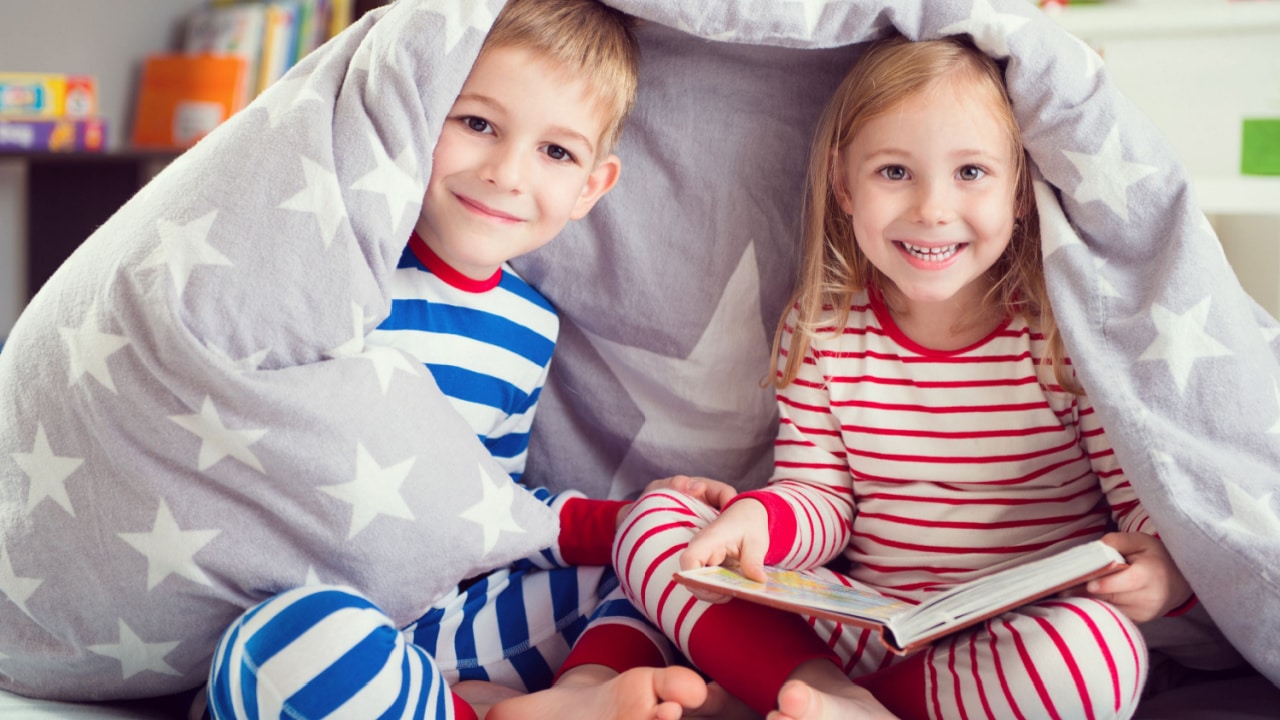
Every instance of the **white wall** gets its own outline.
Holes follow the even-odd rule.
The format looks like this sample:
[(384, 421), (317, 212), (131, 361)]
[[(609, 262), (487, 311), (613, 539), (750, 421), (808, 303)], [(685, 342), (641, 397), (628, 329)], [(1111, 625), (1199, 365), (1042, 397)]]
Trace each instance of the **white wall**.
[[(173, 48), (182, 16), (205, 4), (205, 0), (0, 0), (0, 71), (79, 73), (97, 76), (101, 114), (107, 118), (109, 147), (119, 148), (128, 132), (136, 78), (143, 56)], [(0, 338), (5, 337), (25, 302), (25, 262), (20, 240), (23, 236), (22, 163), (0, 156)]]

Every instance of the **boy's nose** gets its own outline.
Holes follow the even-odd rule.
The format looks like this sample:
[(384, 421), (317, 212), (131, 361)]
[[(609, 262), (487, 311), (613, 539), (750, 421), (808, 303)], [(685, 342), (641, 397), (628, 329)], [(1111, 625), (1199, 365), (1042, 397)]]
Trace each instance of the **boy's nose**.
[(519, 188), (525, 174), (524, 162), (519, 152), (514, 148), (507, 146), (495, 148), (486, 158), (481, 167), (481, 178), (503, 190), (513, 190)]

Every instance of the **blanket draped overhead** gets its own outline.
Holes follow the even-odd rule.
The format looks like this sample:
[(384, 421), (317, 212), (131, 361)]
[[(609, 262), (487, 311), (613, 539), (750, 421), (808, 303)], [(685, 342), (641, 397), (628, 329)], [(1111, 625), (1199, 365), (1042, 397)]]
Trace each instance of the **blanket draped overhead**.
[[(556, 533), (556, 518), (507, 480), (422, 369), (400, 354), (363, 341), (389, 310), (388, 280), (420, 208), (435, 138), (502, 0), (399, 0), (364, 16), (163, 171), (83, 244), (25, 308), (0, 358), (0, 688), (65, 700), (134, 697), (179, 691), (202, 683), (219, 632), (243, 609), (285, 588), (316, 581), (357, 586), (403, 624), (456, 582), (547, 545)], [(623, 498), (653, 478), (678, 473), (711, 475), (751, 488), (767, 478), (776, 419), (772, 394), (762, 387), (773, 329), (794, 279), (804, 158), (820, 108), (864, 43), (894, 28), (915, 39), (965, 33), (1006, 64), (1010, 89), (1035, 167), (1050, 290), (1071, 355), (1131, 481), (1204, 605), (1243, 654), (1273, 682), (1280, 682), (1280, 373), (1274, 345), (1280, 326), (1248, 298), (1234, 277), (1180, 165), (1151, 123), (1119, 95), (1099, 57), (1024, 0), (606, 0), (643, 19), (641, 97), (620, 144), (624, 177), (590, 216), (515, 266), (562, 312), (562, 340), (537, 419), (527, 481)]]

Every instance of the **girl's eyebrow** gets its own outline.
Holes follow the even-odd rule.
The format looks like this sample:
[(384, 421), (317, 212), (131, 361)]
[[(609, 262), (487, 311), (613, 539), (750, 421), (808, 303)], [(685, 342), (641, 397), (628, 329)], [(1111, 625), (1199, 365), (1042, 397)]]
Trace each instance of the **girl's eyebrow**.
[[(564, 137), (569, 140), (583, 143), (590, 154), (594, 155), (595, 151), (594, 143), (587, 137), (581, 133), (569, 127), (556, 125), (547, 129), (551, 134)], [(461, 93), (455, 102), (464, 100), (479, 103), (487, 106), (500, 113), (508, 113), (507, 109), (503, 104), (488, 96), (472, 93)]]

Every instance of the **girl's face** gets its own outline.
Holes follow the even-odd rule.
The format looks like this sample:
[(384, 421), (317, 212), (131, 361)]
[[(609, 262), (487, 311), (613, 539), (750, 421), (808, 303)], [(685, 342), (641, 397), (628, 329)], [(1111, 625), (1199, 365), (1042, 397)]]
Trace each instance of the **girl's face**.
[(1017, 164), (1006, 124), (990, 108), (989, 95), (963, 80), (941, 82), (934, 92), (916, 94), (863, 126), (837, 158), (833, 180), (840, 207), (849, 214), (860, 251), (901, 291), (907, 314), (938, 313), (953, 317), (976, 308), (993, 282), (985, 275), (1008, 247), (1014, 225)]

